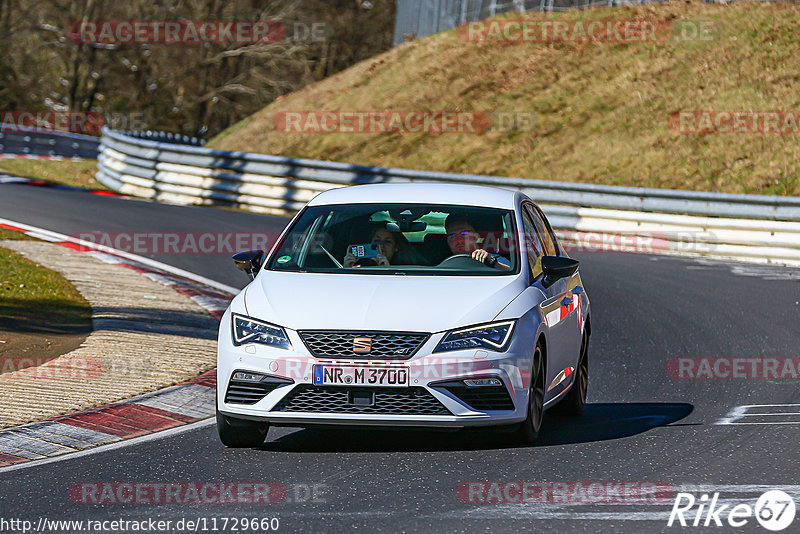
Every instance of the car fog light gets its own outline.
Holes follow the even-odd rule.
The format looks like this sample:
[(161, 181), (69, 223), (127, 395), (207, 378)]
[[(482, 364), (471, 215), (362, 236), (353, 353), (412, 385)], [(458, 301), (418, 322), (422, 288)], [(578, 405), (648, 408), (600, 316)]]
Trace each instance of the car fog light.
[(462, 380), (466, 385), (471, 387), (476, 386), (502, 386), (502, 381), (497, 378), (481, 378), (479, 379), (468, 379)]
[(261, 381), (264, 377), (264, 375), (253, 373), (237, 371), (237, 372), (233, 373), (232, 378), (234, 380), (256, 381)]

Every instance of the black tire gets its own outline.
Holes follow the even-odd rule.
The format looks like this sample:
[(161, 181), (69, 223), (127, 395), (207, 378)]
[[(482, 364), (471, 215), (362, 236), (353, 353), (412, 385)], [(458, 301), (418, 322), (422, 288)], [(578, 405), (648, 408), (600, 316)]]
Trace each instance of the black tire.
[(544, 357), (541, 346), (537, 345), (534, 351), (533, 362), (531, 373), (527, 418), (519, 426), (516, 432), (517, 441), (524, 444), (530, 444), (534, 442), (538, 436), (542, 424), (544, 413), (545, 373), (544, 364)]
[(216, 414), (216, 420), (218, 432), (221, 441), (226, 447), (237, 448), (251, 448), (260, 446), (264, 443), (269, 427), (268, 423), (250, 421), (230, 417), (222, 414), (217, 409)]
[(578, 365), (572, 387), (565, 397), (554, 407), (556, 412), (561, 415), (570, 416), (579, 416), (583, 414), (586, 402), (588, 383), (588, 333), (584, 330)]

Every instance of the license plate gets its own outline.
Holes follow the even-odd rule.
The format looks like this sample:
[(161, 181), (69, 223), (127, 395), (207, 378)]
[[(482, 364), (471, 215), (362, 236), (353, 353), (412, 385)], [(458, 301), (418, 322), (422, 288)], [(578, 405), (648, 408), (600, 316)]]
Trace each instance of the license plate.
[(314, 385), (343, 385), (347, 386), (360, 385), (396, 387), (408, 387), (408, 369), (404, 367), (388, 367), (378, 368), (359, 366), (314, 365)]

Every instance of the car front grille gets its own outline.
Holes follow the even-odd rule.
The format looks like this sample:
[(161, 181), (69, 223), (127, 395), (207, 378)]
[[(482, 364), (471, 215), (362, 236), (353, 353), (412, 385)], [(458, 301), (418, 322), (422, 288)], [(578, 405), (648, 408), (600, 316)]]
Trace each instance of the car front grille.
[(433, 386), (446, 390), (476, 411), (500, 411), (513, 410), (514, 406), (513, 402), (505, 386), (471, 386), (461, 385)]
[[(317, 386), (302, 384), (296, 387), (274, 407), (272, 411), (289, 412), (362, 414), (409, 415), (453, 415), (432, 394), (422, 387), (398, 388), (358, 388), (335, 386)], [(352, 392), (374, 392), (374, 403), (370, 405), (351, 404), (350, 400)]]
[[(407, 332), (369, 332), (347, 331), (300, 331), (299, 335), (313, 356), (327, 358), (360, 358), (397, 360), (411, 358), (428, 338), (430, 334)], [(361, 338), (360, 343), (361, 348), (369, 347), (368, 352), (356, 352), (356, 342), (357, 338)]]

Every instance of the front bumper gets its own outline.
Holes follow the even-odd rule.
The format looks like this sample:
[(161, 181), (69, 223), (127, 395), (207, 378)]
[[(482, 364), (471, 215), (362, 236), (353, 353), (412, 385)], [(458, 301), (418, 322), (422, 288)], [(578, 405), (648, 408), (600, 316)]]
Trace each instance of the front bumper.
[[(234, 346), (231, 339), (230, 314), (228, 310), (221, 322), (218, 347), (217, 406), (221, 414), (238, 418), (268, 422), (277, 425), (310, 426), (322, 425), (461, 428), (471, 426), (505, 425), (521, 422), (526, 418), (533, 337), (531, 325), (518, 324), (508, 349), (502, 353), (474, 349), (432, 354), (444, 334), (433, 334), (409, 360), (385, 362), (386, 361), (318, 358), (312, 356), (295, 331), (286, 329), (293, 347), (290, 351), (257, 344)], [(406, 367), (409, 374), (409, 387), (395, 388), (360, 386), (313, 386), (314, 364), (378, 365), (391, 368)], [(443, 382), (477, 377), (495, 377), (501, 380), (510, 401), (502, 410), (478, 410), (452, 391), (439, 386)], [(255, 403), (225, 402), (232, 376), (235, 371), (246, 371), (291, 380), (293, 383), (273, 388)], [(341, 399), (351, 390), (375, 391), (376, 407), (369, 410), (354, 406), (350, 412)], [(301, 402), (313, 398), (315, 391), (322, 397), (334, 399), (330, 402)], [(413, 412), (424, 405), (424, 413), (402, 413)], [(380, 406), (392, 406), (382, 410)]]

